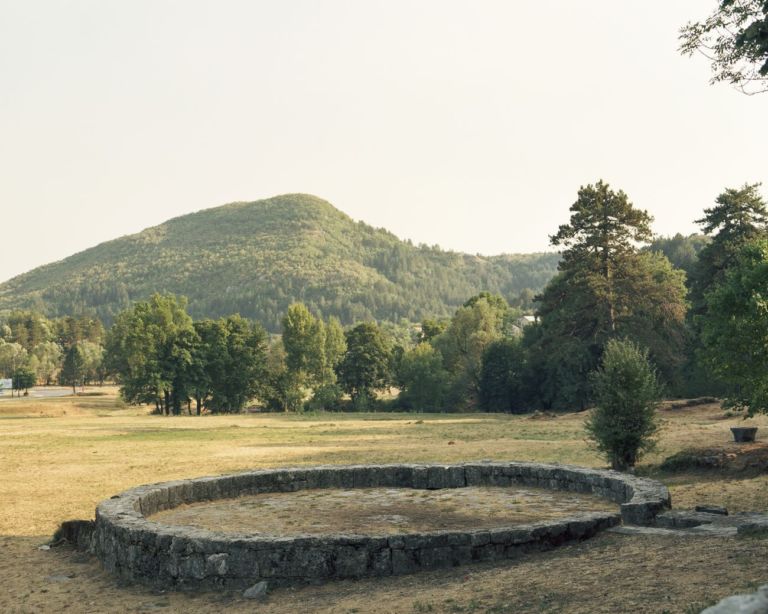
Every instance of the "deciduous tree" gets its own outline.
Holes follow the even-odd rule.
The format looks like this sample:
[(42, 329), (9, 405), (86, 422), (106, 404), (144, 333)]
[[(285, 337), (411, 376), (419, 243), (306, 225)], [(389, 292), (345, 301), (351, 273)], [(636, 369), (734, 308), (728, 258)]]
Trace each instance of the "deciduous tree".
[(527, 410), (529, 398), (526, 389), (527, 354), (520, 338), (508, 338), (491, 343), (485, 350), (483, 354), (482, 365), (479, 388), (480, 407), (487, 411), (519, 412)]
[(290, 305), (282, 321), (282, 337), (286, 355), (286, 363), (289, 370), (293, 372), (299, 382), (316, 385), (322, 382), (325, 370), (326, 360), (325, 354), (326, 332), (322, 321), (312, 315), (303, 303), (295, 303)]
[(719, 0), (717, 9), (703, 21), (690, 22), (680, 30), (680, 52), (689, 56), (696, 52), (700, 52), (711, 61), (712, 74), (711, 83), (722, 82), (730, 83), (745, 94), (753, 94), (768, 91), (768, 3), (764, 0)]
[(439, 351), (428, 343), (422, 342), (414, 348), (405, 352), (400, 361), (398, 372), (398, 384), (401, 388), (399, 399), (404, 408), (420, 411), (435, 411), (447, 409), (447, 402), (450, 385), (450, 376), (443, 365), (443, 359)]
[(339, 382), (344, 390), (350, 395), (354, 407), (358, 409), (367, 409), (376, 396), (376, 392), (389, 386), (391, 379), (390, 367), (391, 363), (391, 348), (378, 326), (371, 322), (365, 322), (357, 325), (346, 333), (347, 350), (338, 367)]
[(745, 245), (720, 284), (705, 295), (706, 311), (699, 318), (702, 333), (703, 355), (709, 369), (729, 386), (726, 399), (728, 405), (747, 409), (750, 414), (768, 412), (768, 240), (760, 239)]
[(33, 355), (36, 359), (36, 370), (38, 378), (45, 384), (49, 385), (56, 380), (61, 369), (63, 357), (63, 353), (60, 345), (53, 341), (48, 341), (39, 344), (33, 348)]
[(121, 385), (121, 394), (128, 403), (154, 403), (159, 412), (179, 414), (189, 395), (192, 374), (193, 352), (197, 337), (191, 318), (186, 310), (186, 298), (156, 294), (148, 301), (138, 302), (130, 309), (119, 314), (107, 337), (106, 352), (106, 363), (109, 371), (116, 376)]
[(21, 367), (26, 365), (28, 361), (28, 353), (23, 346), (17, 343), (9, 343), (0, 341), (0, 373), (6, 378), (10, 378), (15, 371)]
[(450, 373), (452, 383), (451, 404), (457, 406), (476, 403), (479, 394), (483, 352), (490, 344), (504, 337), (509, 308), (502, 297), (485, 293), (468, 299), (463, 307), (458, 309), (444, 332), (434, 339), (433, 343), (443, 356), (445, 369)]
[(250, 321), (238, 315), (234, 315), (221, 319), (221, 326), (217, 329), (223, 335), (223, 339), (215, 343), (223, 352), (208, 369), (210, 380), (211, 392), (208, 404), (213, 412), (236, 412), (241, 410), (252, 397), (258, 396), (266, 383), (267, 369), (267, 337), (262, 325)]

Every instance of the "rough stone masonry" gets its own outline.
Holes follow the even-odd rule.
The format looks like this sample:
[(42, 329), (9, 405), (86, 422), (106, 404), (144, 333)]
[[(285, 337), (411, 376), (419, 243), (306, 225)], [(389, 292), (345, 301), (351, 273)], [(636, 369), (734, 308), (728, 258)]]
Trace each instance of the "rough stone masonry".
[[(164, 588), (242, 588), (264, 580), (272, 586), (370, 576), (388, 576), (476, 562), (514, 558), (533, 550), (548, 549), (569, 541), (585, 539), (602, 530), (619, 524), (652, 525), (657, 514), (670, 508), (670, 494), (660, 482), (611, 471), (556, 464), (513, 462), (475, 462), (459, 464), (415, 464), (332, 466), (264, 470), (147, 485), (128, 490), (98, 504), (95, 521), (74, 521), (63, 525), (60, 535), (95, 554), (107, 570), (129, 581), (136, 581)], [(620, 513), (582, 513), (564, 519), (486, 530), (434, 531), (392, 536), (334, 534), (321, 536), (269, 537), (165, 525), (148, 520), (149, 515), (184, 504), (272, 492), (288, 492), (302, 489), (392, 487), (420, 489), (461, 488), (471, 486), (507, 486), (520, 485), (595, 494), (620, 504)]]

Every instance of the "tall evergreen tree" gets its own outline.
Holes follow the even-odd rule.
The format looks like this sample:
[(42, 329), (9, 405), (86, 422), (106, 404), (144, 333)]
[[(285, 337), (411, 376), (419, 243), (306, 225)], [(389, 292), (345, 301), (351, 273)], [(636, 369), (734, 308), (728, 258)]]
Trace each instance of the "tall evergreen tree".
[(635, 209), (623, 192), (613, 192), (605, 182), (580, 188), (577, 200), (571, 208), (571, 220), (550, 238), (553, 245), (565, 247), (557, 276), (551, 281), (539, 298), (540, 329), (525, 336), (531, 352), (532, 369), (540, 374), (539, 396), (544, 403), (551, 406), (584, 408), (591, 400), (591, 388), (587, 375), (598, 366), (605, 343), (611, 338), (626, 337), (646, 346), (668, 382), (675, 379), (682, 360), (685, 335), (684, 320), (686, 311), (684, 273), (674, 269), (663, 254), (638, 251), (638, 245), (651, 239), (650, 223), (652, 219), (646, 212)]
[(701, 251), (691, 274), (689, 283), (691, 306), (688, 316), (688, 324), (690, 333), (686, 351), (687, 359), (685, 374), (689, 394), (696, 395), (710, 394), (719, 396), (731, 394), (728, 384), (717, 376), (717, 371), (708, 366), (701, 342), (702, 322), (708, 315), (707, 295), (716, 291), (736, 263), (743, 248), (752, 241), (766, 234), (768, 226), (768, 210), (765, 202), (759, 192), (759, 184), (746, 184), (740, 188), (728, 188), (717, 197), (714, 207), (705, 209), (703, 217), (697, 221), (709, 242)]
[(558, 232), (550, 237), (551, 245), (564, 247), (559, 271), (580, 271), (591, 275), (593, 286), (600, 296), (600, 306), (604, 311), (605, 324), (612, 334), (616, 328), (616, 284), (621, 277), (623, 268), (629, 256), (636, 252), (636, 243), (648, 243), (652, 237), (651, 225), (652, 217), (645, 211), (634, 208), (623, 191), (613, 192), (607, 183), (599, 181), (594, 185), (579, 188), (577, 201), (570, 207), (571, 215), (569, 223), (560, 226)]
[(696, 221), (702, 228), (702, 232), (707, 236), (711, 237), (711, 241), (700, 251), (697, 264), (693, 271), (691, 287), (692, 315), (699, 315), (705, 310), (705, 294), (716, 287), (724, 278), (729, 268), (734, 264), (742, 248), (751, 241), (766, 234), (768, 226), (768, 210), (765, 202), (759, 192), (760, 184), (746, 184), (738, 189), (728, 188), (717, 197), (715, 206), (704, 210), (704, 217)]
[(79, 344), (74, 344), (66, 352), (63, 363), (60, 376), (62, 384), (71, 386), (74, 394), (76, 392), (76, 386), (83, 386), (86, 370), (86, 361), (81, 348)]

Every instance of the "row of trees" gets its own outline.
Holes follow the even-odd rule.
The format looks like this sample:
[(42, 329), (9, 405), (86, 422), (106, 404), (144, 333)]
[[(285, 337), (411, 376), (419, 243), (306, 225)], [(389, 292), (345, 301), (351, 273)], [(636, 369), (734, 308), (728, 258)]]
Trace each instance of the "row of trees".
[(127, 402), (153, 404), (159, 413), (179, 415), (184, 408), (190, 411), (193, 400), (199, 415), (204, 407), (214, 411), (230, 412), (242, 409), (249, 400), (260, 392), (266, 373), (267, 335), (261, 326), (236, 315), (216, 320), (209, 319), (193, 322), (186, 309), (186, 299), (156, 294), (148, 301), (139, 302), (118, 315), (106, 338), (105, 368), (120, 382), (122, 396)]
[(88, 316), (49, 319), (39, 313), (28, 311), (13, 311), (0, 320), (0, 377), (12, 379), (16, 390), (25, 390), (38, 383), (45, 384), (62, 383), (73, 387), (95, 381), (102, 381), (106, 375), (102, 359), (103, 355), (102, 340), (105, 331), (100, 321), (96, 318)]

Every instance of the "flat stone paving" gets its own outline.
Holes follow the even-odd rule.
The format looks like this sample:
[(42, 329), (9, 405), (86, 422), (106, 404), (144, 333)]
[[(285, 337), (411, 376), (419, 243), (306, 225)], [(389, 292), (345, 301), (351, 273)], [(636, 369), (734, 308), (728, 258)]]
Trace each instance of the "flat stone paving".
[(561, 518), (582, 512), (616, 511), (616, 504), (593, 495), (529, 487), (467, 487), (455, 489), (428, 490), (405, 488), (316, 489), (285, 493), (270, 493), (185, 505), (152, 515), (149, 520), (167, 525), (188, 526), (216, 531), (245, 533), (268, 536), (289, 536), (301, 534), (363, 533), (369, 535), (393, 535), (434, 530), (486, 529)]

